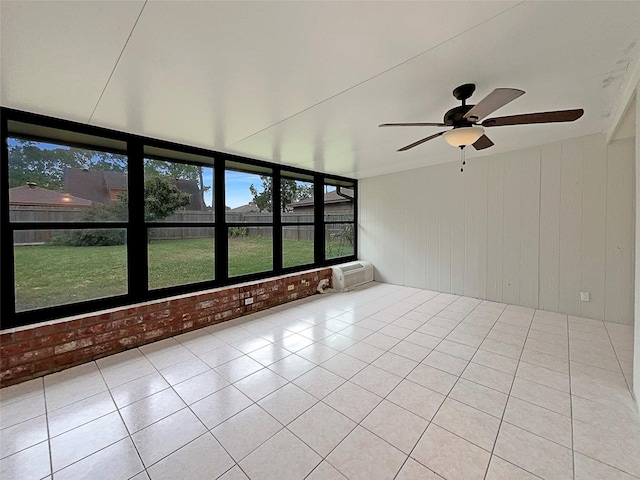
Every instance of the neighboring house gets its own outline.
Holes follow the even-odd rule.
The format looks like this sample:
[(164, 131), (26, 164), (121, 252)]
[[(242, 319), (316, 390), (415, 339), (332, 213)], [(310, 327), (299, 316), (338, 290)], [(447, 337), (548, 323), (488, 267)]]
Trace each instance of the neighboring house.
[(9, 190), (9, 205), (14, 206), (63, 207), (87, 207), (91, 205), (92, 201), (85, 198), (81, 198), (62, 191), (50, 190), (39, 187), (34, 183), (29, 182), (27, 185), (11, 188)]
[(244, 205), (231, 209), (227, 209), (226, 212), (229, 213), (259, 213), (259, 209), (255, 203), (256, 202), (249, 202), (248, 204)]
[[(343, 188), (341, 191), (342, 195), (338, 194), (337, 190), (329, 192), (324, 195), (324, 200), (325, 212), (353, 212), (354, 206), (352, 198), (354, 194), (353, 190)], [(309, 198), (287, 205), (288, 208), (291, 209), (292, 213), (312, 213), (314, 209), (314, 198)]]
[[(126, 192), (127, 188), (127, 175), (121, 172), (94, 170), (75, 168), (66, 168), (64, 172), (64, 187), (66, 191), (73, 195), (104, 204), (118, 200), (120, 194)], [(185, 208), (192, 211), (203, 211), (206, 209), (199, 190), (197, 182), (192, 180), (178, 179), (170, 179), (170, 182), (180, 190), (191, 195), (190, 203)]]

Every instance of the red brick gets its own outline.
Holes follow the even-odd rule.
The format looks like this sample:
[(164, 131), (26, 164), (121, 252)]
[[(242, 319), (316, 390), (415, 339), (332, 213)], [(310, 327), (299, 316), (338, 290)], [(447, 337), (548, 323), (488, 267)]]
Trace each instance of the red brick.
[(0, 374), (0, 387), (7, 386), (19, 382), (21, 378), (27, 377), (27, 378), (35, 372), (35, 364), (26, 364), (17, 366), (4, 370)]
[(89, 346), (93, 344), (93, 338), (84, 338), (76, 340), (60, 345), (55, 345), (55, 354), (57, 355), (66, 353), (75, 350)]
[(36, 360), (52, 356), (54, 352), (54, 347), (53, 346), (25, 352), (20, 355), (14, 355), (9, 358), (9, 364), (13, 366), (26, 363), (31, 363)]
[(19, 355), (23, 353), (32, 349), (32, 345), (30, 341), (19, 343), (15, 343), (2, 347), (0, 351), (2, 357), (8, 357), (14, 355)]
[(34, 335), (34, 330), (36, 330), (32, 328), (32, 329), (23, 330), (18, 332), (14, 332), (12, 335), (12, 342), (15, 342), (14, 343), (27, 341), (32, 339)]

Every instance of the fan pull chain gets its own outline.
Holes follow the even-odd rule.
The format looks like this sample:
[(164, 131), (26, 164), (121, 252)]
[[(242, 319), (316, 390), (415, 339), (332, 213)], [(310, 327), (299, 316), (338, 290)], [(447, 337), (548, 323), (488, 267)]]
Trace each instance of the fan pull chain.
[(460, 172), (464, 172), (464, 166), (466, 165), (465, 154), (464, 146), (460, 146), (461, 154), (461, 165)]

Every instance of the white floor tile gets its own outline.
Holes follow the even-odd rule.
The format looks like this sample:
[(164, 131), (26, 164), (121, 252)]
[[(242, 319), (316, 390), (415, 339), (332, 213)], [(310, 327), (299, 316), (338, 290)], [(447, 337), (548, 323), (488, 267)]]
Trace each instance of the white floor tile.
[(173, 453), (148, 469), (151, 480), (174, 480), (180, 478), (188, 479), (204, 478), (217, 478), (235, 465), (233, 461), (211, 434), (207, 433)]
[(530, 472), (543, 478), (573, 479), (573, 462), (571, 450), (512, 425), (502, 422), (495, 448), (494, 454)]
[(6, 479), (27, 480), (38, 480), (52, 473), (51, 472), (49, 449), (48, 441), (44, 441), (39, 443), (0, 460), (0, 478)]
[(287, 428), (322, 456), (326, 456), (356, 427), (356, 423), (341, 413), (321, 402), (312, 407), (291, 423)]
[(171, 453), (192, 441), (207, 431), (206, 427), (202, 423), (187, 407), (145, 428), (132, 435), (132, 438), (139, 453), (145, 465), (149, 467)]
[(288, 430), (283, 429), (255, 450), (240, 462), (240, 466), (252, 480), (296, 480), (304, 478), (322, 461), (321, 457)]
[(409, 454), (427, 427), (429, 423), (426, 419), (420, 417), (389, 401), (384, 400), (362, 421), (361, 425), (370, 431), (405, 453)]
[(143, 471), (143, 465), (130, 438), (125, 438), (61, 470), (54, 474), (55, 480), (76, 480), (80, 479), (103, 480), (128, 480)]
[(11, 426), (4, 429), (0, 430), (0, 458), (3, 458), (37, 444), (47, 439), (47, 427), (45, 414)]
[(128, 433), (118, 413), (114, 412), (51, 439), (50, 444), (52, 461), (54, 474), (59, 470), (116, 442), (128, 436)]
[(380, 480), (393, 478), (400, 469), (407, 456), (393, 446), (361, 427), (357, 427), (327, 458), (326, 460), (350, 480)]
[(312, 407), (318, 400), (314, 397), (300, 388), (293, 384), (289, 383), (270, 394), (258, 402), (259, 405), (284, 425), (287, 425), (305, 411)]
[(209, 430), (220, 424), (239, 412), (253, 404), (252, 401), (235, 387), (231, 385), (220, 390), (213, 394), (206, 397), (190, 406), (192, 410), (205, 425)]
[(216, 427), (212, 431), (217, 440), (223, 445), (225, 449), (233, 458), (237, 462), (241, 460), (254, 450), (269, 438), (284, 427), (260, 407), (254, 404)]
[[(419, 462), (448, 480), (483, 480), (489, 461), (490, 453), (456, 435), (445, 430), (432, 423), (418, 443), (411, 456)], [(462, 458), (466, 460), (462, 462), (458, 460)]]

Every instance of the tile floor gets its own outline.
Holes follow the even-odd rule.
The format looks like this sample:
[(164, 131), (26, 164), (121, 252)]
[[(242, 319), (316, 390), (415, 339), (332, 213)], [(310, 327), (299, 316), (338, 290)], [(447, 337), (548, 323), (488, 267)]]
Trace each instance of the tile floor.
[(349, 293), (317, 296), (235, 321), (168, 339), (0, 391), (0, 478), (9, 479), (246, 479), (365, 479), (623, 479), (640, 478), (640, 424), (630, 392), (633, 332), (631, 327), (417, 289), (374, 283)]

